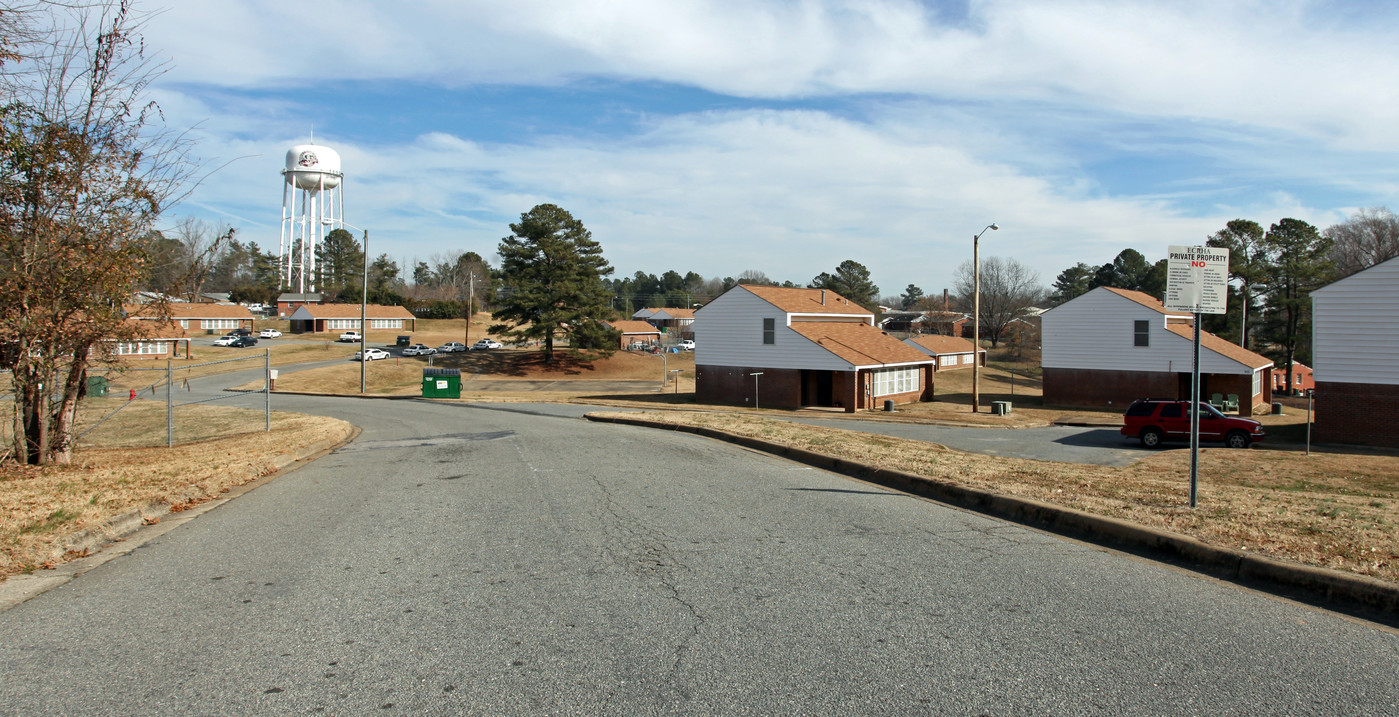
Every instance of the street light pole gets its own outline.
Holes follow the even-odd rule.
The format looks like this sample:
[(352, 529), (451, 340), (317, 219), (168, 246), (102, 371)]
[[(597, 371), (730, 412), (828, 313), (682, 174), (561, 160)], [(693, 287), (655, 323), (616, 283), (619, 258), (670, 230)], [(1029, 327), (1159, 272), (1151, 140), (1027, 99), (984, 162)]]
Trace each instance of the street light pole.
[(981, 360), (980, 347), (979, 272), (979, 237), (988, 230), (999, 230), (997, 224), (992, 223), (974, 236), (974, 249), (973, 270), (974, 274), (973, 339), (973, 355), (972, 408), (973, 413), (979, 412), (979, 381)]
[(361, 339), (360, 364), (360, 394), (366, 394), (367, 351), (367, 326), (366, 322), (367, 306), (367, 276), (369, 248), (368, 229), (363, 229), (364, 246), (363, 251), (362, 295), (361, 312), (361, 324), (360, 335)]

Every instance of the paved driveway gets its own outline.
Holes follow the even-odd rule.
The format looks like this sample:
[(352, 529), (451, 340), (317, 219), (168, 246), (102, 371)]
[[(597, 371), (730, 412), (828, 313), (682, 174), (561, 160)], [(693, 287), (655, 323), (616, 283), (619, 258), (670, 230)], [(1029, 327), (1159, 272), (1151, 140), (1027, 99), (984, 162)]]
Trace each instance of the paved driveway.
[(365, 429), (351, 445), (228, 502), (57, 588), (0, 615), (0, 714), (816, 715), (1392, 715), (1399, 704), (1396, 633), (1181, 571), (926, 501), (697, 436), (434, 402), (276, 396), (279, 409), (340, 416)]

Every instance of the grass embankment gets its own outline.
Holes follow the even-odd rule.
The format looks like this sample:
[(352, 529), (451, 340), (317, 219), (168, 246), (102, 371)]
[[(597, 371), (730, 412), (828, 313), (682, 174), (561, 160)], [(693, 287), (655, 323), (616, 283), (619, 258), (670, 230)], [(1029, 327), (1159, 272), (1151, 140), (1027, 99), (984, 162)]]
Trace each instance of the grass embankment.
[(1399, 457), (1366, 453), (1314, 453), (1309, 457), (1299, 451), (1207, 449), (1201, 450), (1199, 508), (1188, 508), (1189, 450), (1175, 449), (1147, 454), (1144, 459), (1124, 469), (966, 454), (930, 443), (790, 423), (782, 420), (741, 414), (669, 411), (619, 414), (670, 423), (699, 425), (834, 455), (878, 467), (900, 470), (964, 486), (1029, 498), (1188, 535), (1217, 546), (1259, 552), (1272, 557), (1399, 581)]
[[(166, 448), (165, 407), (163, 402), (137, 400), (81, 440), (72, 466), (19, 466), (12, 463), (0, 463), (0, 578), (55, 564), (77, 556), (63, 552), (70, 538), (84, 531), (103, 531), (113, 517), (166, 505), (175, 511), (217, 497), (228, 490), (275, 471), (275, 459), (317, 442), (344, 440), (354, 429), (347, 423), (334, 419), (279, 412), (272, 413), (271, 432), (266, 432), (264, 412), (237, 408), (201, 405), (178, 408), (175, 448)], [(127, 401), (123, 399), (94, 399), (83, 403), (79, 431)]]

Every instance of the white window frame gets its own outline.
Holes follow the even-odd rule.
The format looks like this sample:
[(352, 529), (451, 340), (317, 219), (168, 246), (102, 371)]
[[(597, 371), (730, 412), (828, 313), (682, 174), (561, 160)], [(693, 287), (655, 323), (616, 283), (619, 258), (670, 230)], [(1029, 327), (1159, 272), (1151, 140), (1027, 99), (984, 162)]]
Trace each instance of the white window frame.
[(920, 377), (921, 371), (919, 366), (872, 370), (873, 397), (883, 396), (908, 393), (920, 390), (921, 381)]

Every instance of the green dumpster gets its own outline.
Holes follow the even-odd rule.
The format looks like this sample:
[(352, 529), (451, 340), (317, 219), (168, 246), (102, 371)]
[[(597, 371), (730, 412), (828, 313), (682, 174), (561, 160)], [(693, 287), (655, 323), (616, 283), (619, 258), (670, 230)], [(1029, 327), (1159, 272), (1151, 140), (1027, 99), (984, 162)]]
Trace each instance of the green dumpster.
[(423, 368), (421, 396), (425, 398), (460, 398), (461, 392), (460, 368)]
[(107, 377), (97, 376), (89, 376), (86, 382), (86, 392), (89, 397), (104, 397), (108, 394), (109, 383)]

